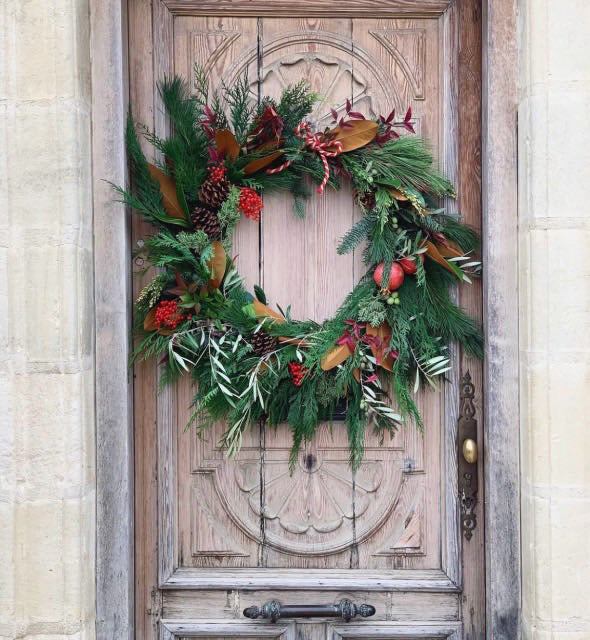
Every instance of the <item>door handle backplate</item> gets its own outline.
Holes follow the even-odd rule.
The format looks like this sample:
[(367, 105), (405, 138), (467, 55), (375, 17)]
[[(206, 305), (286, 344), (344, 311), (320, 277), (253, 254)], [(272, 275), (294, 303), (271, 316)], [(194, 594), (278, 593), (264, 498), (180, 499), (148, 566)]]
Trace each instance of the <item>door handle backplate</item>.
[(475, 510), (477, 503), (478, 479), (478, 467), (477, 463), (481, 456), (477, 443), (477, 422), (475, 418), (476, 410), (474, 404), (475, 387), (471, 381), (470, 374), (468, 370), (463, 377), (461, 385), (459, 418), (458, 419), (458, 490), (461, 507), (461, 523), (463, 534), (467, 540), (470, 540), (477, 525), (477, 519)]

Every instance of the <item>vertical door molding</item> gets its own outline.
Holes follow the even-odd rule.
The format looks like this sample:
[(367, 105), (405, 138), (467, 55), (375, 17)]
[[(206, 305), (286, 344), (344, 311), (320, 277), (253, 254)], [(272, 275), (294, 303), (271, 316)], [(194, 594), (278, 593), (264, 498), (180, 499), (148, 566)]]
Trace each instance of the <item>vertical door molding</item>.
[(126, 182), (126, 160), (124, 138), (128, 87), (127, 70), (126, 1), (113, 0), (109, 2), (91, 2), (92, 162), (94, 234), (95, 368), (96, 460), (97, 501), (96, 506), (96, 636), (97, 640), (131, 640), (134, 636), (133, 438), (132, 423), (132, 398), (128, 361), (130, 341), (131, 299), (129, 221), (122, 206), (116, 202), (113, 191), (107, 180), (120, 185)]
[(486, 336), (484, 372), (484, 399), (485, 405), (484, 442), (486, 583), (487, 638), (518, 638), (521, 592), (520, 539), (519, 436), (519, 409), (517, 219), (517, 89), (518, 58), (516, 22), (517, 12), (516, 0), (485, 0), (483, 17), (483, 108), (482, 151), (483, 167), (484, 327)]

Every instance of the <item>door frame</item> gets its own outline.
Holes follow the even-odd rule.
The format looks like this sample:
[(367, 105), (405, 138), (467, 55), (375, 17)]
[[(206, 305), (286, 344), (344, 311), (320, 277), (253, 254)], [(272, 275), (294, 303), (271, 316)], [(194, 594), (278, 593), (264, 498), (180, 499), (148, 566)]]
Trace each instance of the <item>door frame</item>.
[[(97, 485), (96, 520), (96, 639), (134, 639), (134, 475), (132, 378), (126, 361), (130, 350), (131, 289), (130, 248), (130, 223), (113, 200), (112, 190), (105, 180), (120, 184), (126, 183), (124, 132), (128, 101), (126, 0), (91, 1), (92, 161), (93, 189), (95, 342), (96, 471)], [(486, 608), (487, 638), (520, 637), (521, 566), (520, 560), (519, 411), (517, 213), (517, 19), (516, 0), (482, 0), (482, 185), (483, 211), (482, 222), (484, 271), (483, 282), (484, 331), (486, 335), (484, 369), (484, 434)], [(427, 0), (436, 15), (453, 4), (455, 0)], [(383, 5), (407, 6), (407, 0), (383, 0)], [(354, 0), (361, 10), (366, 1), (376, 11), (373, 0)], [(182, 6), (182, 0), (166, 0), (169, 5)]]

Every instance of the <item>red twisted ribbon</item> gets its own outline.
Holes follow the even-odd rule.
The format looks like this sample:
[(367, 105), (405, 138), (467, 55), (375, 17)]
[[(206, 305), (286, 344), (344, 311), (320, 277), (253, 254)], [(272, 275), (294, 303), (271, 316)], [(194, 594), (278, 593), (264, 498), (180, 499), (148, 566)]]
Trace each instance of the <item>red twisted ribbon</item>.
[[(322, 134), (312, 133), (309, 123), (302, 122), (295, 128), (295, 135), (304, 141), (300, 151), (307, 146), (310, 150), (318, 153), (322, 160), (324, 167), (324, 176), (321, 184), (316, 191), (320, 194), (322, 194), (330, 175), (329, 165), (327, 159), (329, 157), (335, 157), (342, 152), (342, 142), (335, 140), (327, 140), (323, 138)], [(272, 169), (267, 169), (267, 174), (274, 174), (282, 171), (292, 164), (294, 157), (277, 167)]]

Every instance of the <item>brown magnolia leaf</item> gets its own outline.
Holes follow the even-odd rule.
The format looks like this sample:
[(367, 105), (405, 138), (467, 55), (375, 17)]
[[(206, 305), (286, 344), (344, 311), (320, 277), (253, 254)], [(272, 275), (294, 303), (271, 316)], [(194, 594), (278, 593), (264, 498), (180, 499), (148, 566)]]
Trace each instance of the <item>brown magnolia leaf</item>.
[(360, 383), (360, 375), (361, 377), (360, 370), (357, 368), (356, 368), (352, 370), (353, 377), (354, 377), (356, 381)]
[(453, 258), (460, 257), (464, 255), (458, 246), (454, 243), (448, 242), (447, 245), (441, 243), (437, 243), (436, 247), (441, 255), (445, 258)]
[(207, 263), (212, 275), (209, 281), (209, 285), (214, 288), (219, 288), (224, 276), (226, 267), (226, 253), (221, 242), (215, 240), (212, 244), (214, 251), (212, 258)]
[(233, 133), (227, 129), (224, 129), (215, 131), (215, 138), (216, 148), (219, 153), (224, 156), (228, 156), (232, 162), (235, 162), (240, 152), (240, 146)]
[(331, 130), (328, 134), (333, 141), (340, 141), (343, 153), (349, 152), (365, 146), (371, 142), (377, 134), (378, 126), (376, 122), (369, 120), (355, 120), (350, 122), (346, 123), (346, 127), (339, 126)]
[(438, 246), (431, 242), (432, 241), (427, 241), (426, 244), (427, 249), (426, 254), (428, 257), (442, 266), (455, 275), (462, 280), (460, 271), (450, 263), (443, 257), (439, 251)]
[(156, 307), (153, 307), (147, 314), (144, 320), (143, 326), (146, 331), (153, 331), (157, 329), (155, 322)]
[(397, 200), (400, 201), (408, 201), (409, 199), (406, 195), (397, 189), (390, 187), (392, 188), (388, 188), (389, 193)]
[(179, 287), (172, 287), (174, 288), (167, 289), (166, 292), (173, 295), (180, 296), (186, 294), (187, 290), (185, 288)]
[(335, 347), (321, 358), (321, 367), (325, 372), (337, 366), (346, 360), (352, 353), (348, 345), (344, 344)]
[(278, 150), (266, 156), (263, 156), (255, 159), (250, 162), (244, 167), (243, 171), (246, 176), (253, 174), (264, 168), (268, 166), (276, 159), (282, 155), (282, 151)]
[(385, 355), (388, 349), (391, 338), (391, 330), (389, 326), (385, 321), (380, 326), (375, 328), (369, 325), (366, 328), (366, 334), (375, 337), (380, 341), (382, 346), (378, 347), (370, 345), (371, 350), (379, 366), (389, 371), (393, 371), (393, 356), (390, 354)]
[(254, 309), (257, 316), (264, 317), (270, 317), (274, 319), (279, 322), (285, 322), (285, 319), (280, 315), (269, 307), (258, 300), (254, 300), (252, 304)]
[(176, 187), (172, 179), (156, 166), (148, 162), (148, 169), (151, 177), (159, 183), (163, 204), (168, 216), (175, 218), (186, 219), (185, 214), (179, 203), (177, 195)]

